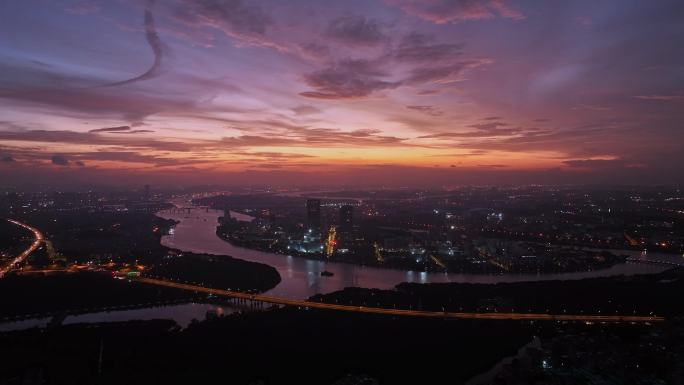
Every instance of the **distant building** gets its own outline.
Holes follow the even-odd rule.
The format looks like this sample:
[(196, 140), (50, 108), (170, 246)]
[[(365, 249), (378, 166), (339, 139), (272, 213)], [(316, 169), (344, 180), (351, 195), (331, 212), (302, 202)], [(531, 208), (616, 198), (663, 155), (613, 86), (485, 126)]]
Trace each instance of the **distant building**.
[(314, 233), (320, 234), (321, 230), (321, 203), (319, 199), (308, 199), (306, 203), (307, 219), (307, 229)]
[(350, 205), (345, 205), (340, 208), (339, 213), (339, 226), (340, 232), (348, 232), (346, 233), (352, 232), (353, 228), (353, 214), (354, 208)]

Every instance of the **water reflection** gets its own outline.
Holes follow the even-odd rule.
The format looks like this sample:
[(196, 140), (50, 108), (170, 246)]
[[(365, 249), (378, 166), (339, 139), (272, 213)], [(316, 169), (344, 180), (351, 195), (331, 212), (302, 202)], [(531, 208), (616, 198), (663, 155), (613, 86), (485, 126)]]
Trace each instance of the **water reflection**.
[[(173, 234), (162, 237), (162, 244), (168, 247), (190, 252), (232, 256), (245, 260), (264, 263), (276, 268), (281, 275), (282, 282), (266, 294), (270, 295), (295, 299), (304, 299), (318, 293), (326, 293), (352, 286), (386, 289), (391, 288), (402, 282), (417, 282), (421, 283), (442, 282), (491, 283), (564, 279), (570, 280), (601, 276), (658, 272), (667, 269), (662, 266), (632, 263), (619, 264), (607, 269), (585, 272), (549, 274), (490, 275), (417, 272), (355, 265), (342, 263), (317, 261), (248, 249), (232, 245), (220, 239), (216, 234), (217, 219), (224, 213), (217, 210), (192, 209), (189, 214), (185, 212), (161, 211), (158, 215), (164, 218), (180, 221)], [(335, 273), (333, 277), (321, 277), (320, 273), (325, 270)]]
[[(268, 295), (297, 299), (307, 298), (317, 293), (326, 293), (352, 286), (387, 289), (401, 282), (417, 282), (421, 283), (440, 282), (493, 283), (564, 279), (569, 280), (612, 275), (661, 272), (667, 268), (663, 266), (635, 263), (618, 264), (608, 269), (587, 272), (558, 274), (490, 275), (414, 272), (304, 259), (252, 250), (234, 246), (220, 239), (215, 233), (218, 217), (223, 214), (220, 210), (194, 210), (180, 212), (162, 211), (159, 216), (180, 221), (173, 234), (162, 238), (162, 245), (188, 252), (227, 255), (246, 260), (264, 263), (275, 267), (281, 275), (282, 281), (277, 287), (269, 291)], [(229, 307), (208, 304), (190, 303), (184, 304), (138, 309), (103, 312), (69, 316), (64, 320), (66, 324), (158, 319), (173, 319), (182, 327), (187, 327), (193, 319), (204, 320), (208, 311), (229, 314), (238, 310)], [(50, 321), (49, 317), (11, 322), (0, 323), (0, 332), (46, 326)], [(654, 253), (649, 253), (647, 258), (682, 263), (682, 256)], [(623, 253), (635, 257), (641, 257), (640, 252), (626, 249)], [(333, 272), (333, 277), (321, 277), (320, 273), (325, 270)]]
[(71, 315), (66, 317), (63, 324), (93, 323), (104, 322), (120, 322), (134, 320), (173, 319), (180, 327), (185, 328), (191, 323), (193, 319), (200, 321), (205, 319), (208, 312), (213, 312), (219, 315), (227, 315), (238, 311), (239, 310), (224, 306), (201, 303), (186, 303), (188, 304), (172, 305), (146, 308), (114, 311), (91, 313), (76, 315)]
[[(240, 310), (226, 306), (201, 303), (185, 303), (187, 304), (170, 305), (136, 309), (121, 310), (71, 315), (67, 316), (62, 323), (63, 325), (86, 323), (121, 322), (136, 320), (170, 319), (175, 321), (181, 328), (185, 328), (194, 320), (200, 321), (205, 319), (208, 312), (212, 312), (218, 315), (226, 315), (234, 313)], [(51, 317), (30, 319), (0, 323), (0, 332), (22, 330), (36, 327), (43, 328), (47, 326), (52, 319)]]
[(33, 328), (44, 328), (50, 322), (51, 318), (35, 318), (33, 319), (29, 319), (17, 321), (13, 321), (0, 323), (0, 332), (5, 332), (17, 330), (21, 330)]

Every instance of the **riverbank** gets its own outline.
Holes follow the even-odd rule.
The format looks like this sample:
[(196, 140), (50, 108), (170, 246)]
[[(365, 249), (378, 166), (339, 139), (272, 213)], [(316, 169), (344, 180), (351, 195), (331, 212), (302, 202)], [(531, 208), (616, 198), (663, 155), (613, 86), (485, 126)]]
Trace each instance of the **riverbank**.
[[(55, 382), (72, 383), (212, 383), (219, 377), (225, 382), (242, 384), (255, 383), (259, 380), (274, 384), (337, 384), (351, 376), (363, 376), (381, 384), (411, 383), (441, 383), (446, 379), (458, 383), (486, 370), (504, 357), (513, 354), (532, 337), (529, 329), (520, 323), (395, 319), (391, 317), (349, 314), (343, 317), (334, 313), (288, 308), (274, 311), (227, 316), (192, 324), (185, 330), (178, 330), (172, 321), (155, 321), (76, 325), (41, 331), (35, 330), (0, 334), (0, 358), (4, 364), (1, 373), (26, 370), (27, 366), (38, 367)], [(79, 371), (63, 369), (72, 367), (74, 362), (81, 363)], [(97, 364), (101, 348), (103, 358), (101, 367)], [(61, 346), (78, 346), (78, 349), (60, 349)], [(31, 357), (30, 366), (25, 357)], [(133, 369), (135, 376), (128, 376)]]
[[(0, 322), (4, 322), (51, 317), (63, 317), (69, 315), (157, 307), (164, 305), (186, 303), (198, 301), (212, 302), (204, 295), (172, 288), (156, 287), (125, 279), (114, 279), (109, 271), (96, 272), (81, 271), (79, 272), (64, 272), (47, 275), (9, 275), (0, 281), (0, 292), (7, 294), (0, 297)], [(207, 285), (219, 287), (230, 287), (248, 292), (263, 292), (276, 286), (281, 280), (276, 270), (266, 265), (223, 257), (218, 260), (209, 256), (190, 255), (165, 260), (163, 264), (151, 269), (151, 273), (188, 281), (206, 281)]]
[(196, 283), (204, 286), (216, 288), (228, 288), (235, 291), (258, 293), (264, 292), (273, 288), (281, 282), (281, 277), (275, 268), (261, 263), (245, 261), (226, 256), (214, 256), (189, 253), (183, 253), (181, 256), (167, 257), (144, 272), (145, 276)]
[(394, 258), (379, 260), (356, 255), (335, 255), (328, 257), (321, 253), (305, 253), (289, 250), (283, 247), (277, 248), (264, 247), (263, 243), (246, 241), (225, 232), (219, 224), (216, 230), (217, 237), (235, 246), (252, 250), (282, 255), (290, 255), (294, 257), (317, 261), (340, 263), (404, 271), (414, 271), (434, 273), (468, 274), (479, 275), (496, 275), (507, 274), (511, 275), (579, 273), (607, 269), (619, 264), (624, 264), (628, 259), (628, 255), (616, 255), (604, 250), (575, 249), (567, 248), (567, 253), (578, 254), (586, 254), (583, 260), (584, 264), (576, 263), (555, 264), (549, 263), (542, 265), (533, 264), (504, 266), (504, 264), (494, 260), (479, 260), (480, 263), (474, 263), (465, 258), (453, 259), (447, 259), (427, 258), (423, 260), (417, 260), (410, 258)]
[(338, 292), (311, 297), (311, 301), (347, 305), (450, 312), (466, 312), (470, 311), (498, 313), (517, 312), (527, 312), (551, 314), (566, 314), (631, 315), (677, 317), (684, 316), (684, 307), (680, 300), (680, 293), (684, 292), (684, 268), (675, 268), (661, 273), (644, 275), (590, 278), (576, 281), (553, 281), (486, 284), (450, 283), (418, 284), (404, 283), (397, 285), (394, 290), (379, 290), (359, 288), (348, 288)]
[(147, 306), (151, 304), (174, 303), (191, 301), (196, 298), (195, 294), (178, 290), (150, 288), (145, 285), (111, 278), (111, 273), (79, 272), (56, 274), (44, 276), (10, 275), (0, 281), (0, 292), (8, 294), (0, 296), (0, 319), (13, 320), (51, 316), (62, 314), (71, 314)]
[[(161, 237), (161, 244), (170, 248), (189, 252), (219, 255), (229, 255), (243, 260), (263, 263), (275, 268), (282, 277), (281, 283), (265, 294), (292, 299), (304, 299), (320, 293), (328, 293), (342, 290), (347, 287), (356, 287), (390, 289), (401, 282), (418, 283), (489, 283), (557, 280), (575, 280), (594, 277), (657, 273), (666, 270), (664, 266), (629, 263), (618, 264), (606, 269), (576, 273), (540, 274), (521, 274), (491, 275), (397, 270), (393, 269), (324, 261), (318, 261), (249, 249), (233, 245), (219, 238), (216, 234), (218, 219), (224, 212), (216, 210), (192, 209), (180, 212), (169, 210), (158, 212), (157, 216), (178, 221), (172, 234)], [(321, 277), (322, 271), (330, 271), (335, 275), (328, 277)]]

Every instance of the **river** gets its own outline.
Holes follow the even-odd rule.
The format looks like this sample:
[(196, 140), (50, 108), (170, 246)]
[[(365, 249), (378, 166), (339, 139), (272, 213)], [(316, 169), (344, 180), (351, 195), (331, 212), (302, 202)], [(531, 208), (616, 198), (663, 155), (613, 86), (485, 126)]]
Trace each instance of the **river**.
[[(293, 299), (304, 299), (318, 293), (327, 293), (353, 286), (371, 288), (389, 289), (402, 282), (416, 282), (420, 283), (445, 282), (492, 283), (549, 280), (571, 280), (604, 276), (660, 272), (668, 267), (641, 263), (622, 263), (607, 269), (585, 272), (554, 274), (519, 274), (499, 275), (431, 273), (362, 266), (352, 264), (320, 261), (253, 250), (232, 245), (216, 236), (216, 226), (223, 211), (194, 208), (189, 210), (167, 210), (159, 212), (158, 216), (179, 221), (172, 234), (162, 237), (161, 243), (168, 247), (188, 252), (226, 255), (245, 260), (267, 264), (276, 268), (283, 281), (266, 294)], [(236, 310), (226, 306), (190, 303), (156, 307), (72, 315), (66, 317), (63, 324), (124, 321), (139, 319), (173, 319), (182, 327), (186, 327), (192, 319), (203, 320), (208, 310), (228, 315)], [(0, 332), (46, 326), (51, 318), (37, 318), (19, 321), (0, 323)], [(653, 253), (649, 253), (648, 258), (682, 263), (681, 256)], [(333, 277), (321, 277), (320, 273), (325, 270), (333, 272)], [(240, 220), (250, 220), (250, 216), (239, 213), (231, 213), (240, 216)], [(637, 257), (640, 253), (626, 249), (624, 253)]]
[[(618, 264), (606, 269), (583, 272), (551, 274), (519, 274), (493, 275), (406, 271), (384, 268), (362, 266), (344, 263), (328, 262), (271, 253), (235, 246), (219, 238), (216, 234), (217, 219), (224, 214), (221, 210), (197, 209), (171, 210), (160, 211), (157, 215), (163, 218), (179, 221), (172, 234), (164, 236), (161, 241), (164, 246), (188, 252), (221, 255), (227, 255), (244, 260), (263, 263), (275, 267), (282, 277), (282, 282), (266, 294), (293, 299), (304, 299), (318, 293), (327, 293), (353, 286), (370, 288), (389, 289), (402, 282), (432, 283), (438, 282), (492, 283), (549, 280), (573, 280), (594, 277), (660, 272), (667, 268), (662, 266), (639, 263), (626, 263)], [(325, 270), (335, 273), (333, 277), (321, 277), (320, 273)]]
[[(159, 306), (134, 309), (95, 312), (91, 313), (75, 314), (66, 316), (62, 323), (64, 325), (87, 323), (114, 322), (122, 322), (136, 320), (171, 319), (175, 321), (180, 327), (185, 328), (194, 320), (201, 321), (205, 319), (208, 312), (212, 312), (218, 315), (228, 315), (240, 310), (229, 306), (200, 303), (189, 303)], [(43, 317), (41, 318), (33, 318), (22, 320), (4, 322), (0, 323), (0, 333), (17, 330), (22, 330), (36, 327), (43, 328), (47, 326), (53, 317)]]

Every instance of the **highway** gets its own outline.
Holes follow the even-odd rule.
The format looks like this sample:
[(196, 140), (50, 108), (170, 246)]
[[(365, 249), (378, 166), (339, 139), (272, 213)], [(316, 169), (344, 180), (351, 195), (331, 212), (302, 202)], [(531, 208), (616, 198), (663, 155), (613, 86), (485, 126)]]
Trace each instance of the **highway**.
[(6, 273), (10, 271), (18, 264), (22, 262), (33, 252), (40, 247), (40, 244), (44, 241), (44, 237), (42, 233), (37, 229), (27, 224), (11, 219), (6, 220), (16, 225), (24, 228), (34, 233), (34, 242), (27, 249), (17, 256), (12, 260), (5, 266), (0, 268), (0, 278), (3, 278)]
[(149, 284), (199, 292), (225, 297), (282, 305), (328, 310), (385, 315), (455, 319), (507, 320), (553, 321), (598, 322), (634, 322), (639, 323), (664, 321), (664, 317), (656, 316), (610, 315), (578, 315), (534, 313), (489, 313), (467, 312), (446, 312), (411, 310), (394, 309), (333, 304), (307, 301), (303, 300), (296, 300), (210, 288), (201, 286), (145, 277), (139, 277), (136, 281)]

